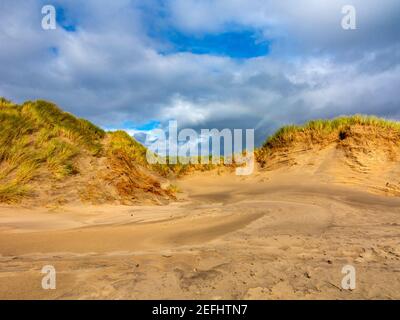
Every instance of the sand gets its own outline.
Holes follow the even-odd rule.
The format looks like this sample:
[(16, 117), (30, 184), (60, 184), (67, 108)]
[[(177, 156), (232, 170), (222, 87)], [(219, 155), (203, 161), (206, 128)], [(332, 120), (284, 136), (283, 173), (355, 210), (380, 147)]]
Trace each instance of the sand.
[[(179, 193), (179, 201), (163, 206), (68, 206), (49, 208), (0, 207), (0, 299), (400, 299), (400, 198), (377, 194), (350, 183), (335, 183), (300, 171), (292, 172), (282, 171), (258, 171), (247, 177), (240, 177), (228, 172), (196, 173), (176, 182), (183, 193)], [(356, 289), (347, 291), (341, 287), (343, 265), (353, 265), (356, 270)], [(55, 290), (43, 290), (41, 268), (46, 265), (53, 265), (57, 272)]]

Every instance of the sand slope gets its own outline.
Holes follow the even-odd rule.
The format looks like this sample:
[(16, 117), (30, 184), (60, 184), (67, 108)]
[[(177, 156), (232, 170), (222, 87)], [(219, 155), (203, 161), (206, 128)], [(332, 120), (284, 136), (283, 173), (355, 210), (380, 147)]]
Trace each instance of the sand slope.
[(293, 141), (287, 141), (281, 145), (268, 148), (262, 148), (259, 153), (258, 159), (265, 169), (274, 173), (283, 174), (304, 175), (307, 179), (311, 177), (318, 182), (335, 183), (349, 185), (358, 189), (391, 196), (400, 196), (400, 136), (398, 131), (374, 125), (351, 125), (338, 133), (334, 132), (330, 134), (320, 134), (315, 138), (316, 132), (312, 130), (305, 133), (298, 133), (294, 136)]

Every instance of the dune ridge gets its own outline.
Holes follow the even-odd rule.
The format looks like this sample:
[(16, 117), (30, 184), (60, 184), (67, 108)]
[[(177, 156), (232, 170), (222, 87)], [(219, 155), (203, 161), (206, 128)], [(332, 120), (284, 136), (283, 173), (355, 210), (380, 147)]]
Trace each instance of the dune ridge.
[(376, 192), (394, 196), (400, 196), (400, 123), (369, 116), (356, 115), (349, 117), (341, 117), (336, 119), (311, 121), (303, 126), (284, 127), (266, 141), (264, 145), (257, 151), (257, 160), (266, 171), (283, 170), (297, 171), (317, 176), (323, 181), (332, 183), (349, 184), (354, 185), (372, 192)]
[[(147, 149), (124, 131), (106, 132), (91, 123), (63, 111), (52, 103), (40, 100), (17, 105), (1, 97), (0, 104), (0, 203), (23, 203), (36, 206), (74, 204), (78, 203), (97, 204), (109, 203), (120, 204), (133, 204), (144, 203), (165, 204), (176, 199), (177, 188), (169, 181), (186, 174), (216, 169), (229, 171), (229, 166), (209, 165), (190, 165), (149, 164), (146, 159)], [(400, 123), (369, 116), (356, 115), (328, 120), (314, 120), (302, 126), (285, 126), (267, 139), (263, 146), (256, 150), (256, 159), (262, 170), (297, 170), (311, 174), (333, 183), (353, 184), (371, 191), (396, 196), (400, 196), (400, 168), (398, 164), (400, 156)]]
[(100, 204), (105, 203), (126, 204), (147, 201), (158, 203), (174, 199), (174, 193), (160, 168), (150, 167), (146, 160), (146, 149), (123, 131), (106, 132), (87, 121), (64, 112), (55, 105), (45, 101), (26, 102), (21, 105), (16, 105), (2, 98), (0, 105), (0, 202), (13, 203), (21, 202), (37, 206), (52, 204), (59, 205), (87, 202)]
[[(292, 126), (281, 129), (256, 151), (257, 166), (251, 176), (236, 176), (230, 166), (203, 167), (199, 166), (149, 166), (144, 156), (146, 149), (124, 132), (106, 132), (45, 102), (28, 102), (20, 106), (2, 100), (0, 104), (0, 258), (0, 299), (399, 299), (400, 246), (399, 149), (399, 128), (397, 123), (370, 117), (358, 116), (316, 121), (298, 127)], [(349, 264), (355, 267), (357, 274), (356, 290), (345, 290), (341, 287), (342, 267)], [(42, 290), (43, 265), (53, 265), (57, 271), (57, 290)]]

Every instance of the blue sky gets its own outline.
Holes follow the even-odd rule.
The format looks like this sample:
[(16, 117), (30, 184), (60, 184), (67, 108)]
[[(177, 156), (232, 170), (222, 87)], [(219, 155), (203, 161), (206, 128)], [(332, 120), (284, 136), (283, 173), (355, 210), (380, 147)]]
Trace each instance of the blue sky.
[(165, 54), (170, 54), (180, 52), (189, 52), (195, 54), (204, 54), (230, 57), (234, 59), (246, 59), (265, 56), (268, 54), (269, 46), (269, 41), (259, 38), (256, 30), (248, 30), (244, 28), (237, 28), (238, 30), (220, 32), (216, 33), (209, 33), (198, 35), (185, 34), (175, 29), (165, 31), (159, 34), (153, 34), (153, 36), (169, 43), (169, 47), (167, 49), (161, 52)]
[(55, 5), (56, 13), (56, 20), (58, 25), (66, 31), (69, 32), (76, 32), (76, 23), (74, 20), (72, 15), (67, 15), (67, 13), (65, 9), (62, 5)]
[[(358, 113), (374, 114), (393, 119), (400, 119), (400, 35), (400, 2), (396, 0), (353, 0), (357, 15), (357, 30), (346, 31), (341, 28), (342, 8), (349, 1), (286, 0), (218, 0), (151, 0), (23, 1), (2, 0), (0, 6), (0, 95), (18, 102), (41, 98), (53, 101), (66, 110), (88, 119), (105, 128), (121, 128), (142, 134), (154, 128), (166, 126), (169, 119), (176, 119), (180, 127), (200, 128), (255, 128), (257, 144), (261, 143), (266, 136), (283, 124), (303, 122), (315, 118)], [(57, 29), (45, 31), (41, 27), (41, 7), (46, 4), (54, 4), (57, 12)]]

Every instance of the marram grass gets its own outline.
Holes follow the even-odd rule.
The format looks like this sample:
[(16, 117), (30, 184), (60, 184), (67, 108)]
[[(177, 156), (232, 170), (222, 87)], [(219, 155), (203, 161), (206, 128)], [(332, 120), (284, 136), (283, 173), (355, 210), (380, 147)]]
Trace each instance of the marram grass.
[(193, 170), (211, 170), (216, 165), (176, 164), (171, 164), (167, 157), (165, 163), (149, 164), (146, 157), (147, 149), (124, 131), (106, 132), (86, 120), (78, 118), (69, 113), (63, 111), (53, 104), (44, 100), (28, 101), (19, 105), (0, 97), (0, 202), (16, 202), (31, 193), (31, 183), (44, 172), (55, 180), (62, 180), (79, 172), (76, 163), (77, 158), (83, 154), (95, 157), (105, 157), (110, 161), (119, 156), (135, 165), (139, 165), (165, 177), (172, 175), (178, 176)]
[(75, 173), (74, 159), (81, 152), (86, 152), (94, 156), (98, 155), (102, 149), (102, 140), (105, 135), (104, 131), (85, 120), (77, 118), (70, 114), (63, 111), (53, 104), (45, 101), (26, 102), (21, 105), (14, 104), (4, 98), (0, 98), (0, 202), (14, 202), (29, 193), (29, 183), (39, 175), (39, 169), (45, 167), (54, 179), (61, 179)]
[(262, 147), (265, 149), (269, 149), (286, 145), (296, 139), (301, 134), (308, 134), (318, 138), (322, 138), (331, 134), (339, 134), (350, 127), (357, 125), (374, 127), (393, 130), (400, 133), (400, 122), (391, 121), (374, 116), (358, 115), (359, 114), (351, 116), (343, 116), (333, 119), (322, 119), (310, 121), (303, 125), (289, 125), (281, 128), (266, 140)]

